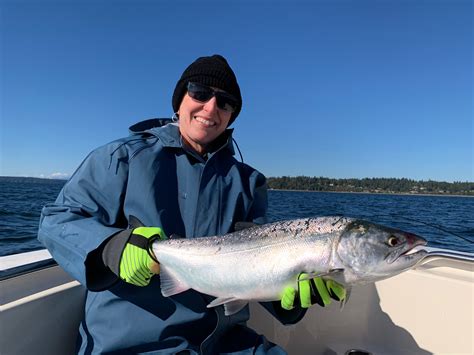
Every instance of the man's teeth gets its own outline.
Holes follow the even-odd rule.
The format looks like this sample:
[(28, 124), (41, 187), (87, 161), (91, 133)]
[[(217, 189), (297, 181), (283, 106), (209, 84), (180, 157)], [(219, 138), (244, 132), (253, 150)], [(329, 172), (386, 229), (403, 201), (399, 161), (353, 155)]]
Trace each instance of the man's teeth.
[(207, 120), (197, 116), (194, 116), (194, 120), (195, 119), (201, 123), (208, 126), (214, 126), (216, 123), (212, 121)]

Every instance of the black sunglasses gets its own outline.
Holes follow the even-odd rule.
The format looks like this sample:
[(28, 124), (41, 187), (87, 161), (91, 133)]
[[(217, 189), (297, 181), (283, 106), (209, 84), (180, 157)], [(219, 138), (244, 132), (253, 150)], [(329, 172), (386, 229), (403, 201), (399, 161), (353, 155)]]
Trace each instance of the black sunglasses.
[(201, 102), (208, 102), (214, 95), (216, 98), (217, 107), (222, 110), (229, 112), (235, 112), (238, 106), (238, 100), (232, 95), (222, 91), (215, 90), (208, 86), (201, 84), (192, 82), (188, 82), (187, 88), (189, 96), (194, 99)]

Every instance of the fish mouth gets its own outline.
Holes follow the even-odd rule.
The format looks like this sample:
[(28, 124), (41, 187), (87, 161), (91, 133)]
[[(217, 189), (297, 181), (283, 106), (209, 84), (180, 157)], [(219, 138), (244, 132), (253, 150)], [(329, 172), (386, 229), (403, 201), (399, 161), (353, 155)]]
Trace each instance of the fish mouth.
[(421, 255), (427, 254), (429, 252), (426, 250), (421, 247), (427, 244), (425, 242), (424, 244), (416, 246), (405, 252), (400, 255), (399, 258), (402, 257), (406, 258), (415, 257)]
[(411, 246), (411, 247), (406, 250), (393, 260), (394, 262), (400, 260), (400, 259), (404, 261), (405, 262), (412, 260), (416, 260), (420, 259), (429, 252), (422, 248), (427, 245), (427, 241), (423, 239), (417, 239)]
[(419, 261), (423, 256), (427, 254), (427, 251), (423, 248), (428, 242), (424, 239), (419, 237), (413, 238), (413, 237), (408, 239), (408, 243), (405, 244), (405, 248), (392, 251), (392, 252), (387, 255), (386, 260), (389, 264), (396, 263), (394, 262), (408, 264)]

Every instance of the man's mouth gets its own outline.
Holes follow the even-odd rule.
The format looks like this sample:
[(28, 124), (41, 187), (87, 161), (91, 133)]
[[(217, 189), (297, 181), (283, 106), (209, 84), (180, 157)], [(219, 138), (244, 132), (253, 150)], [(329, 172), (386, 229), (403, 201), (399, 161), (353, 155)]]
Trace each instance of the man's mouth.
[(217, 124), (213, 121), (207, 120), (199, 116), (194, 116), (194, 119), (203, 124), (204, 125), (208, 126), (209, 127), (214, 126)]

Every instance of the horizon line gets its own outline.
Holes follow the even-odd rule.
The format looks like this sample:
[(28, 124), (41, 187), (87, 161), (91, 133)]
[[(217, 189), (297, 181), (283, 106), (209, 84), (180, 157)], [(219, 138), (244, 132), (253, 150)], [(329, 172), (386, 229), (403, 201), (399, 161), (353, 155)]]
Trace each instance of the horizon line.
[[(418, 180), (413, 178), (401, 177), (369, 177), (357, 178), (353, 177), (347, 178), (342, 178), (322, 176), (298, 175), (293, 176), (291, 175), (283, 175), (279, 176), (266, 176), (267, 179), (286, 178), (318, 178), (338, 180), (353, 180), (376, 179), (385, 179), (402, 180), (404, 179), (416, 182), (432, 182), (453, 184), (458, 183), (468, 183), (474, 184), (474, 181), (469, 181), (455, 180), (451, 181), (439, 180), (434, 180), (430, 178), (426, 180), (424, 179)], [(19, 175), (0, 175), (0, 178), (27, 178), (32, 179), (53, 180), (57, 180), (66, 181), (72, 176), (68, 175), (63, 178), (50, 176), (51, 177), (46, 177)]]

